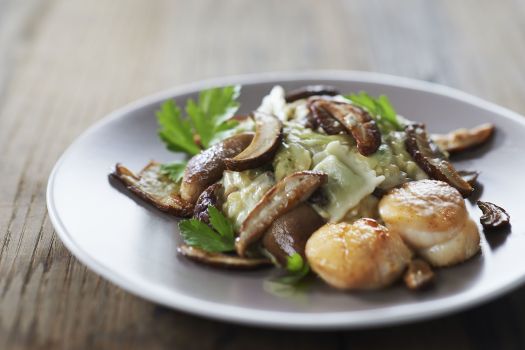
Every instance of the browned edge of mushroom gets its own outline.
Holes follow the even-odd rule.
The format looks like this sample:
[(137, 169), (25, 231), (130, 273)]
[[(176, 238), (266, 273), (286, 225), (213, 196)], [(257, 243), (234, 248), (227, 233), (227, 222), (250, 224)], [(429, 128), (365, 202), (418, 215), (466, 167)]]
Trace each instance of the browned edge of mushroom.
[(304, 99), (313, 96), (331, 96), (340, 95), (339, 91), (335, 88), (331, 86), (323, 85), (307, 85), (290, 91), (286, 93), (285, 98), (285, 102), (290, 103), (302, 99)]
[(207, 187), (216, 182), (221, 178), (226, 167), (224, 159), (233, 157), (242, 152), (252, 141), (254, 137), (252, 133), (243, 133), (228, 138), (218, 143), (196, 155), (189, 160), (184, 173), (181, 185), (181, 197), (185, 200), (193, 204), (195, 203), (200, 195)]
[(435, 275), (432, 269), (428, 263), (420, 259), (413, 259), (408, 265), (406, 272), (404, 274), (403, 279), (407, 287), (412, 290), (420, 290), (425, 288), (431, 285), (434, 281)]
[(317, 99), (311, 103), (311, 109), (316, 109), (324, 111), (330, 115), (339, 122), (356, 141), (358, 150), (362, 155), (367, 156), (375, 153), (381, 144), (381, 133), (376, 123), (367, 111), (351, 104), (343, 102), (333, 101), (322, 99)]
[(282, 136), (282, 124), (280, 120), (273, 116), (262, 112), (256, 111), (253, 115), (256, 123), (255, 134), (250, 144), (241, 152), (233, 157), (229, 157), (225, 159), (225, 164), (227, 169), (235, 171), (241, 171), (262, 166), (272, 160), (279, 147)]
[(459, 169), (458, 173), (463, 179), (464, 180), (472, 186), (474, 187), (474, 185), (475, 185), (480, 173), (478, 171), (460, 170)]
[[(158, 174), (158, 169), (153, 168), (160, 168), (160, 164), (151, 160), (138, 174), (136, 174), (121, 164), (117, 163), (114, 171), (109, 175), (123, 184), (127, 189), (146, 202), (154, 206), (160, 210), (169, 214), (179, 217), (187, 217), (191, 216), (194, 207), (189, 203), (185, 201), (177, 194), (167, 193), (162, 196), (158, 192), (148, 192), (146, 186), (153, 182), (143, 183), (141, 182), (143, 175), (150, 171)], [(158, 181), (159, 187), (162, 181)]]
[(428, 137), (424, 125), (420, 124), (410, 124), (405, 128), (406, 136), (405, 145), (407, 151), (415, 161), (430, 178), (446, 182), (450, 185), (458, 190), (464, 197), (468, 197), (473, 191), (473, 187), (460, 176), (451, 163), (440, 154), (434, 144)]
[(509, 227), (510, 223), (510, 215), (502, 208), (490, 202), (477, 201), (477, 205), (481, 210), (483, 214), (480, 218), (480, 222), (485, 229), (490, 230), (500, 229), (504, 228)]
[(347, 133), (346, 128), (339, 122), (329, 113), (324, 109), (318, 108), (312, 104), (318, 99), (309, 100), (307, 104), (309, 111), (308, 117), (312, 125), (311, 129), (316, 129), (320, 127), (329, 135), (335, 135), (343, 133)]
[(306, 201), (313, 192), (327, 181), (327, 175), (323, 173), (315, 171), (300, 171), (292, 174), (282, 179), (268, 191), (265, 194), (248, 215), (241, 225), (239, 232), (239, 237), (236, 239), (235, 246), (237, 253), (241, 256), (245, 256), (249, 245), (259, 240), (272, 223), (274, 221), (281, 216), (290, 211), (302, 202)]
[(276, 260), (282, 266), (286, 266), (288, 257), (296, 253), (300, 254), (306, 260), (304, 251), (307, 240), (315, 231), (325, 223), (324, 219), (308, 204), (303, 203), (273, 221), (268, 229), (265, 233), (262, 239), (263, 246)]
[(193, 212), (193, 217), (205, 223), (209, 224), (209, 220), (208, 207), (213, 206), (219, 210), (221, 210), (222, 203), (222, 199), (220, 193), (224, 187), (219, 183), (215, 183), (202, 192), (198, 199)]
[(268, 259), (264, 258), (247, 258), (219, 253), (211, 253), (199, 248), (189, 246), (184, 243), (177, 248), (178, 253), (187, 258), (196, 262), (210, 266), (220, 268), (242, 270), (254, 269), (272, 266), (272, 262)]
[(456, 153), (481, 145), (490, 139), (494, 132), (495, 126), (489, 122), (470, 129), (462, 128), (452, 131), (446, 134), (433, 134), (432, 137), (433, 141), (442, 149), (450, 153)]

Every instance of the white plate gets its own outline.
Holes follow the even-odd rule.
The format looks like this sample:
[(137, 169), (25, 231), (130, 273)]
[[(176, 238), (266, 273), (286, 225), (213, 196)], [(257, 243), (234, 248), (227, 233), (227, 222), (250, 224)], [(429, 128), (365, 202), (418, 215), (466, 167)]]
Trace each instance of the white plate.
[[(193, 84), (145, 98), (115, 112), (92, 127), (74, 142), (59, 160), (50, 176), (47, 193), (49, 215), (62, 241), (79, 260), (98, 273), (130, 292), (155, 302), (180, 310), (208, 317), (248, 324), (294, 328), (352, 328), (391, 324), (436, 316), (465, 308), (497, 296), (521, 283), (525, 276), (525, 218), (520, 203), (525, 196), (523, 184), (525, 139), (525, 119), (511, 111), (453, 89), (414, 80), (370, 73), (331, 71), (267, 74), (225, 78)], [(187, 97), (195, 97), (198, 90), (209, 86), (242, 83), (241, 112), (247, 112), (257, 107), (262, 97), (277, 83), (289, 88), (310, 84), (330, 84), (344, 92), (367, 91), (373, 95), (387, 94), (399, 113), (410, 119), (425, 122), (431, 131), (443, 132), (460, 127), (470, 127), (488, 121), (495, 123), (498, 129), (492, 143), (476, 152), (476, 157), (464, 156), (457, 166), (461, 169), (474, 169), (482, 172), (480, 179), (484, 186), (482, 199), (492, 201), (506, 208), (511, 216), (512, 230), (511, 234), (494, 234), (488, 241), (483, 237), (481, 254), (464, 264), (439, 271), (435, 289), (422, 293), (413, 293), (398, 285), (381, 291), (362, 293), (344, 293), (328, 288), (319, 282), (301, 296), (279, 297), (264, 290), (263, 283), (273, 271), (239, 272), (215, 270), (198, 265), (177, 256), (176, 247), (180, 240), (176, 231), (176, 220), (128, 197), (111, 186), (107, 176), (116, 162), (120, 162), (137, 171), (150, 160), (171, 161), (177, 156), (167, 151), (157, 137), (157, 126), (154, 112), (163, 100), (173, 97), (181, 104)], [(478, 208), (468, 205), (474, 216), (479, 217)]]

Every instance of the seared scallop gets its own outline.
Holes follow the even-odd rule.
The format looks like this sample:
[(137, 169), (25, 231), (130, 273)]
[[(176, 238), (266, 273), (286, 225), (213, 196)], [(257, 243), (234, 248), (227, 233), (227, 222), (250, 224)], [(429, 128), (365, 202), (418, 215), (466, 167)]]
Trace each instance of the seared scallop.
[(379, 213), (388, 229), (399, 234), (405, 242), (421, 256), (434, 266), (447, 266), (456, 264), (468, 259), (478, 252), (480, 248), (479, 244), (480, 240), (477, 227), (467, 212), (464, 200), (459, 192), (445, 182), (432, 180), (421, 180), (406, 183), (399, 188), (391, 190), (388, 194), (383, 197), (379, 204)]
[(372, 219), (364, 218), (356, 221), (352, 224), (344, 222), (336, 224), (330, 223), (323, 226), (314, 233), (307, 242), (305, 252), (308, 261), (313, 271), (329, 284), (339, 289), (354, 290), (374, 289), (386, 286), (395, 281), (403, 272), (411, 259), (412, 253), (396, 232), (392, 232)]

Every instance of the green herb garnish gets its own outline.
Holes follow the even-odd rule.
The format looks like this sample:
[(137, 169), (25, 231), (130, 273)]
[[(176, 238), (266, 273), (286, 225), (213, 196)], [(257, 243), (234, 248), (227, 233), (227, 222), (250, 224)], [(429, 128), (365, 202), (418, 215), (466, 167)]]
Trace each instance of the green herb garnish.
[(352, 94), (345, 96), (355, 104), (365, 109), (375, 117), (379, 124), (398, 130), (402, 130), (402, 126), (397, 117), (397, 114), (386, 95), (380, 95), (377, 99), (372, 97), (365, 92), (362, 91), (357, 94)]
[(288, 285), (295, 285), (303, 279), (310, 271), (309, 265), (304, 260), (300, 254), (295, 253), (290, 256), (288, 256), (286, 270), (289, 272), (285, 275), (278, 277), (274, 282), (280, 283)]
[(180, 221), (179, 226), (180, 232), (186, 244), (190, 246), (197, 247), (210, 252), (228, 252), (234, 250), (234, 243), (235, 241), (233, 227), (229, 221), (219, 210), (212, 206), (208, 206), (208, 214), (210, 219), (210, 223), (213, 229), (205, 223), (196, 219), (189, 219)]
[(236, 101), (240, 93), (240, 86), (236, 85), (219, 88), (213, 88), (201, 91), (197, 102), (191, 99), (188, 100), (185, 107), (187, 117), (183, 117), (180, 109), (173, 100), (169, 100), (163, 103), (160, 110), (157, 113), (157, 119), (160, 127), (159, 132), (159, 136), (164, 142), (169, 150), (180, 152), (185, 152), (191, 155), (198, 154), (201, 150), (209, 147), (212, 143), (220, 138), (221, 133), (233, 128), (239, 123), (230, 119), (239, 108), (239, 103)]
[(161, 164), (160, 168), (160, 172), (162, 175), (166, 175), (168, 178), (174, 182), (179, 182), (182, 178), (187, 164), (186, 160), (181, 162), (177, 162), (164, 164)]

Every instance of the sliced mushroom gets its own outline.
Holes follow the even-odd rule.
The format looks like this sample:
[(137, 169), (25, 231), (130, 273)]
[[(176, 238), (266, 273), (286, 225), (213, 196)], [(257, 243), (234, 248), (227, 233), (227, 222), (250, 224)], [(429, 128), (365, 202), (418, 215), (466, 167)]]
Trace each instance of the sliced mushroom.
[(441, 149), (451, 153), (454, 153), (469, 149), (482, 144), (490, 139), (495, 129), (494, 125), (490, 123), (486, 123), (478, 126), (471, 129), (461, 128), (445, 134), (435, 134), (431, 136), (434, 141)]
[(375, 153), (381, 144), (381, 136), (379, 128), (368, 112), (358, 107), (348, 103), (333, 101), (322, 99), (317, 99), (311, 103), (311, 109), (317, 110), (318, 114), (326, 113), (330, 115), (340, 123), (353, 137), (356, 141), (358, 151), (363, 155), (367, 156)]
[(256, 124), (256, 130), (252, 142), (242, 152), (232, 157), (225, 159), (226, 169), (237, 171), (241, 171), (258, 167), (272, 160), (279, 147), (281, 138), (282, 124), (278, 119), (271, 115), (257, 111), (253, 113)]
[(199, 248), (193, 247), (183, 244), (177, 248), (178, 253), (196, 262), (215, 267), (230, 269), (239, 269), (243, 270), (250, 269), (254, 269), (271, 266), (272, 262), (268, 259), (264, 258), (247, 258), (219, 253), (214, 253), (208, 252)]
[(247, 133), (232, 136), (222, 141), (203, 151), (190, 159), (185, 170), (181, 186), (181, 197), (186, 201), (194, 204), (200, 195), (207, 187), (221, 179), (224, 170), (226, 169), (225, 160), (227, 158), (233, 157), (240, 153), (249, 145), (253, 138), (253, 134)]
[(424, 288), (430, 285), (434, 280), (435, 275), (428, 263), (420, 259), (414, 259), (408, 264), (408, 268), (403, 277), (405, 283), (408, 288), (412, 290), (419, 290)]
[(460, 170), (458, 173), (463, 179), (464, 180), (472, 186), (474, 186), (479, 176), (479, 172), (477, 171)]
[(185, 201), (180, 197), (178, 185), (172, 181), (160, 171), (160, 164), (152, 161), (143, 169), (137, 175), (121, 164), (116, 164), (115, 170), (110, 176), (116, 179), (125, 185), (128, 190), (129, 190), (145, 201), (160, 209), (160, 210), (179, 217), (186, 217), (191, 216), (193, 206), (189, 203)]
[(264, 233), (276, 219), (290, 211), (301, 203), (307, 200), (313, 192), (327, 181), (327, 175), (323, 173), (312, 171), (302, 171), (289, 175), (280, 181), (267, 192), (248, 215), (241, 225), (235, 245), (237, 253), (241, 256), (245, 256), (248, 246), (261, 238)]
[(313, 96), (334, 96), (340, 94), (338, 90), (331, 86), (321, 85), (308, 85), (288, 92), (285, 96), (285, 102), (290, 103), (302, 99), (304, 99)]
[(407, 137), (405, 141), (405, 145), (408, 152), (426, 174), (433, 179), (446, 182), (450, 185), (458, 190), (464, 197), (468, 197), (473, 191), (473, 187), (460, 176), (451, 163), (442, 156), (435, 145), (428, 137), (424, 125), (420, 124), (410, 124), (405, 129)]
[(272, 223), (264, 235), (262, 242), (263, 246), (278, 262), (282, 266), (286, 266), (288, 257), (295, 253), (299, 254), (306, 259), (304, 252), (306, 242), (311, 235), (320, 227), (324, 224), (324, 220), (309, 204), (302, 204), (289, 212), (279, 217)]
[(223, 185), (219, 183), (215, 183), (207, 188), (204, 192), (202, 192), (198, 199), (193, 212), (193, 217), (203, 222), (209, 224), (208, 206), (214, 206), (220, 210), (222, 204), (222, 200), (220, 194), (223, 189)]
[(485, 229), (498, 229), (508, 227), (510, 224), (510, 217), (508, 213), (502, 208), (490, 202), (486, 202), (478, 201), (477, 204), (483, 213), (483, 214), (480, 218), (480, 222)]
[(347, 133), (346, 128), (339, 122), (329, 113), (324, 109), (315, 107), (312, 102), (317, 101), (317, 99), (313, 100), (310, 100), (308, 104), (309, 112), (310, 112), (308, 116), (310, 118), (311, 122), (314, 127), (311, 129), (317, 129), (317, 127), (321, 127), (328, 135), (335, 135), (343, 133)]

